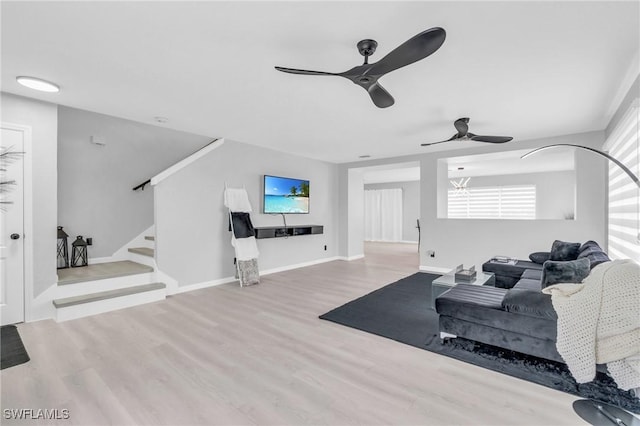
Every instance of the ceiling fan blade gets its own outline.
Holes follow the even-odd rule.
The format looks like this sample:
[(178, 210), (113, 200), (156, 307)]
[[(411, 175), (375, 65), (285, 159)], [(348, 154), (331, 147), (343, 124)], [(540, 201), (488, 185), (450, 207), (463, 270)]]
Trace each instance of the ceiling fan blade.
[(372, 100), (377, 107), (381, 108), (385, 108), (393, 105), (395, 101), (393, 97), (379, 84), (375, 83), (369, 87), (368, 92)]
[(439, 49), (444, 42), (446, 35), (445, 30), (439, 27), (434, 27), (418, 34), (402, 44), (377, 62), (373, 64), (367, 74), (381, 76), (389, 72), (411, 64), (427, 57)]
[(444, 143), (458, 139), (459, 135), (459, 134), (455, 133), (451, 138), (444, 141), (435, 142), (431, 143), (422, 143), (421, 146), (428, 146), (437, 144)]
[(275, 69), (282, 72), (294, 74), (309, 75), (329, 75), (333, 76), (338, 75), (338, 74), (326, 72), (296, 69), (280, 67), (275, 65)]
[(489, 136), (473, 135), (469, 134), (471, 140), (474, 141), (492, 143), (505, 143), (511, 141), (514, 137), (498, 136)]

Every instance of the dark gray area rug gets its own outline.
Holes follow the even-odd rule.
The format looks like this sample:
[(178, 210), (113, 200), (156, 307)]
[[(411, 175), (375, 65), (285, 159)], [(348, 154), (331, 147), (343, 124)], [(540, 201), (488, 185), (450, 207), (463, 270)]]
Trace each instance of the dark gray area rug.
[(447, 340), (443, 345), (439, 339), (438, 314), (430, 308), (431, 282), (440, 275), (424, 273), (416, 273), (350, 302), (320, 316), (323, 319), (398, 341), (416, 347), (447, 356), (482, 367), (582, 397), (602, 401), (640, 414), (640, 400), (631, 392), (618, 389), (614, 381), (605, 374), (599, 372), (593, 382), (582, 384), (577, 384), (565, 364), (534, 357), (459, 338)]
[(8, 368), (28, 362), (30, 359), (15, 325), (8, 325), (0, 327), (0, 369)]

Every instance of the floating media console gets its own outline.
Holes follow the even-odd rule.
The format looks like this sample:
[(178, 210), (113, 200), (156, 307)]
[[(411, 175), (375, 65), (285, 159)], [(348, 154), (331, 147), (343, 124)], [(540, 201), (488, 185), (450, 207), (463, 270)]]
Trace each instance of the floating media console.
[(255, 238), (258, 239), (273, 238), (295, 236), (306, 235), (323, 234), (323, 225), (299, 225), (297, 226), (287, 226), (259, 227), (254, 228), (255, 230)]

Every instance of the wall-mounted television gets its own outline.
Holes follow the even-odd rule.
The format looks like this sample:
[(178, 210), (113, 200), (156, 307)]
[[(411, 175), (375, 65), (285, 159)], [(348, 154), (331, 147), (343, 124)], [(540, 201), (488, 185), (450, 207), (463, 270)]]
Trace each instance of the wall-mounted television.
[(264, 175), (264, 184), (263, 213), (268, 214), (305, 214), (309, 213), (309, 180), (296, 179), (269, 175)]

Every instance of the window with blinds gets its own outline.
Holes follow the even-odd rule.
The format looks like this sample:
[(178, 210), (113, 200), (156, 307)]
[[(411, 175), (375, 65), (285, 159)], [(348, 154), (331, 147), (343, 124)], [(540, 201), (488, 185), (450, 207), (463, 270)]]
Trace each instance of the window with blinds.
[(448, 218), (496, 219), (535, 219), (536, 211), (536, 185), (518, 185), (516, 186), (503, 186), (468, 188), (462, 191), (454, 189), (448, 190)]
[[(609, 203), (608, 208), (608, 253), (611, 259), (633, 259), (640, 262), (640, 189), (622, 169), (613, 163), (609, 161), (608, 184)], [(640, 175), (640, 113), (639, 102), (637, 98), (629, 110), (618, 124), (606, 142), (605, 147), (609, 154), (627, 166), (636, 176)]]

